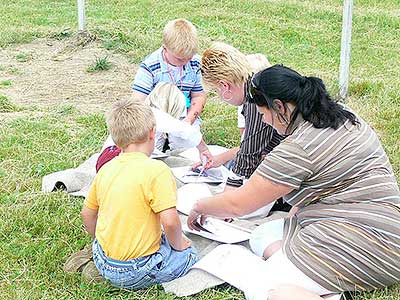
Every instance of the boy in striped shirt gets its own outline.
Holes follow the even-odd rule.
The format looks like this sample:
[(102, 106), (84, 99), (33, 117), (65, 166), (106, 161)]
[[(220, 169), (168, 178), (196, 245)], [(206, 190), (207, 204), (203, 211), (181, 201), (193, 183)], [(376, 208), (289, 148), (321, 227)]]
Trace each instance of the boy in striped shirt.
[[(206, 94), (203, 89), (201, 82), (200, 57), (197, 53), (198, 47), (198, 42), (197, 31), (194, 25), (186, 19), (176, 19), (167, 23), (163, 31), (163, 37), (162, 46), (146, 57), (141, 63), (135, 77), (132, 87), (135, 99), (143, 101), (155, 88), (158, 84), (163, 82), (170, 83), (182, 92), (186, 101), (186, 111), (180, 118), (194, 126), (200, 131), (201, 121), (199, 117), (204, 107), (206, 100)], [(197, 147), (200, 153), (200, 157), (205, 156), (211, 164), (212, 157), (203, 139)]]

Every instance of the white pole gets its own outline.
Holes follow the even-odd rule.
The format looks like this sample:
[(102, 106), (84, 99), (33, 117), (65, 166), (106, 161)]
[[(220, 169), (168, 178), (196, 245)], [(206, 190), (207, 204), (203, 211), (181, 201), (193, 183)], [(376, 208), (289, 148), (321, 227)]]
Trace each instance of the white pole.
[(83, 32), (86, 30), (85, 13), (85, 0), (77, 0), (78, 4), (78, 30), (79, 32)]
[(351, 43), (352, 22), (353, 6), (353, 0), (344, 0), (343, 15), (342, 27), (341, 48), (340, 63), (339, 86), (339, 95), (341, 99), (345, 99), (348, 95), (348, 91), (350, 72), (350, 65)]

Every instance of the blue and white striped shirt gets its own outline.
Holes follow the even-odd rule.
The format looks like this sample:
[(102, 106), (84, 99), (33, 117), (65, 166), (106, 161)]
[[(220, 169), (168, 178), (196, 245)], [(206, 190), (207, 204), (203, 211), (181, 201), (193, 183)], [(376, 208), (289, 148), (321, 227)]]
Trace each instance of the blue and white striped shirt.
[[(132, 87), (132, 89), (147, 95), (150, 93), (159, 82), (167, 82), (171, 83), (171, 76), (174, 81), (173, 83), (182, 91), (186, 98), (190, 101), (192, 92), (200, 92), (204, 90), (201, 83), (200, 56), (196, 54), (192, 58), (183, 68), (170, 66), (164, 61), (162, 53), (162, 47), (161, 47), (146, 57), (140, 65), (135, 77)], [(191, 106), (189, 101), (187, 107)]]

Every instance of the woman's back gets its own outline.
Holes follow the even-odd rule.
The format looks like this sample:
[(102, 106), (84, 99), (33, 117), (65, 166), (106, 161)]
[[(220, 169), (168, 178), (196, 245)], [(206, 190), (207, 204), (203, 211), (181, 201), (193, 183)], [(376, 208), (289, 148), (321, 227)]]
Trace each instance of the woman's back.
[(358, 118), (360, 124), (354, 125), (347, 121), (336, 130), (331, 128), (320, 129), (313, 127), (311, 123), (301, 120), (296, 130), (269, 155), (260, 167), (259, 172), (269, 174), (283, 182), (287, 182), (295, 188), (292, 192), (285, 196), (285, 200), (291, 204), (301, 207), (317, 202), (325, 204), (365, 202), (389, 202), (400, 206), (400, 195), (396, 180), (388, 158), (375, 133), (362, 119)]

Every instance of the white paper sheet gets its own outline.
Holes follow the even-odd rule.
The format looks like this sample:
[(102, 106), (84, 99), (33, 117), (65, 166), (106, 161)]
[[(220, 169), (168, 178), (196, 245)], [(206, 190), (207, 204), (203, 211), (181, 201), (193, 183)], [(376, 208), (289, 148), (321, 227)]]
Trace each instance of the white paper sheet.
[(201, 269), (225, 281), (239, 289), (246, 292), (250, 288), (252, 282), (259, 282), (258, 277), (264, 273), (265, 266), (264, 265), (265, 261), (243, 246), (225, 244), (217, 247), (195, 264), (192, 268), (196, 268)]
[[(194, 265), (191, 267), (203, 270), (211, 274), (245, 292), (246, 299), (253, 300), (266, 300), (266, 295), (271, 286), (269, 281), (273, 281), (274, 275), (269, 272), (267, 274), (266, 270), (268, 262), (262, 259), (243, 246), (226, 244), (218, 246)], [(339, 300), (341, 296), (341, 293), (322, 298), (332, 300)], [(278, 272), (280, 271), (277, 267), (274, 272)], [(258, 292), (254, 293), (254, 291), (260, 291)], [(295, 299), (287, 299), (291, 300)]]
[(228, 175), (229, 177), (230, 171), (226, 167), (222, 166), (215, 168), (210, 169), (206, 171), (199, 176), (198, 171), (197, 173), (192, 171), (191, 166), (185, 167), (177, 167), (171, 169), (175, 177), (182, 182), (186, 184), (189, 183), (219, 183), (226, 182)]
[(195, 184), (197, 183), (191, 183), (183, 186), (177, 190), (177, 210), (184, 214), (189, 215), (191, 209), (196, 202), (200, 199), (213, 196), (211, 192), (207, 185), (203, 183)]

